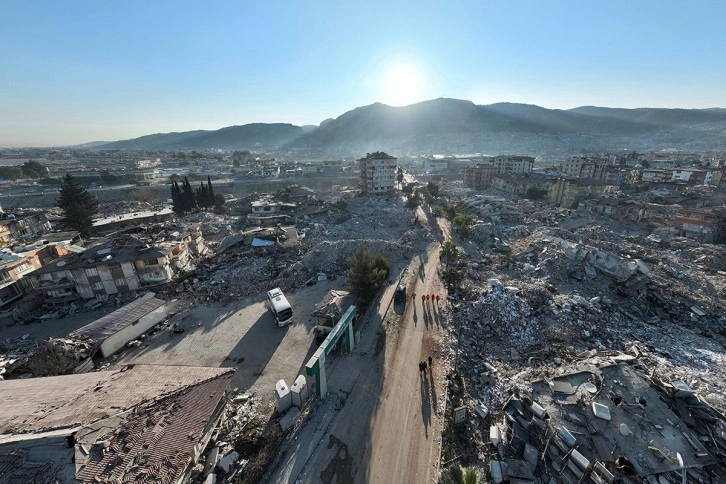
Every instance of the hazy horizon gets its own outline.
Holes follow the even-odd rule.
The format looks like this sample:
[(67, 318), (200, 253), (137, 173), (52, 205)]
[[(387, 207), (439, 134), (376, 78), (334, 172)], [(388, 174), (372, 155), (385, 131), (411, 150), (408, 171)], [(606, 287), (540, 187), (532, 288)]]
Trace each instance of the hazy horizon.
[(504, 102), (532, 104), (551, 109), (569, 109), (585, 105), (622, 108), (714, 108), (726, 105), (726, 65), (717, 61), (726, 57), (726, 36), (718, 34), (726, 5), (716, 2), (702, 2), (692, 7), (676, 2), (658, 2), (657, 8), (620, 1), (594, 5), (573, 5), (568, 2), (522, 2), (504, 5), (467, 1), (456, 4), (363, 2), (341, 5), (322, 3), (275, 5), (244, 5), (231, 2), (139, 2), (110, 3), (57, 1), (3, 4), (0, 11), (8, 21), (0, 34), (3, 71), (0, 82), (5, 97), (0, 125), (0, 147), (63, 146), (134, 138), (150, 134), (215, 129), (258, 122), (314, 125), (354, 108), (379, 102), (399, 107), (441, 97), (470, 100), (477, 104)]

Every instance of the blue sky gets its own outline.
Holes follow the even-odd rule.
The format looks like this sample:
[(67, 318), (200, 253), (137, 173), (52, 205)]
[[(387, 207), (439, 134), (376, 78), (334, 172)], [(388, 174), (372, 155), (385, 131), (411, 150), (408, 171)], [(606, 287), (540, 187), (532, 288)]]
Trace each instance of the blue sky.
[(0, 4), (0, 146), (64, 145), (99, 140), (117, 140), (159, 132), (211, 129), (253, 122), (284, 122), (313, 125), (359, 106), (378, 102), (401, 105), (438, 97), (469, 99), (477, 103), (518, 102), (563, 109), (586, 105), (621, 107), (726, 107), (726, 2), (626, 1), (382, 1), (348, 2), (319, 1), (273, 2), (157, 1), (6, 0)]

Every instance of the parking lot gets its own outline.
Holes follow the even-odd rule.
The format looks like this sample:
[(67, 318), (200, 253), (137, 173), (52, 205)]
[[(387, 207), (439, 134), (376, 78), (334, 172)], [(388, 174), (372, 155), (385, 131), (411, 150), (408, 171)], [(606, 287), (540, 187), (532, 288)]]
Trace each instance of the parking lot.
[(319, 282), (312, 286), (306, 286), (286, 295), (294, 310), (293, 323), (284, 327), (278, 327), (272, 315), (265, 307), (262, 294), (257, 300), (243, 300), (235, 304), (201, 305), (182, 309), (169, 320), (176, 328), (185, 330), (177, 334), (172, 326), (148, 338), (142, 347), (125, 350), (113, 365), (140, 363), (174, 365), (238, 367), (231, 386), (241, 391), (254, 392), (272, 397), (275, 383), (282, 378), (290, 385), (298, 374), (302, 374), (307, 360), (316, 350), (313, 333), (314, 321), (310, 315), (328, 290), (344, 288), (345, 278)]

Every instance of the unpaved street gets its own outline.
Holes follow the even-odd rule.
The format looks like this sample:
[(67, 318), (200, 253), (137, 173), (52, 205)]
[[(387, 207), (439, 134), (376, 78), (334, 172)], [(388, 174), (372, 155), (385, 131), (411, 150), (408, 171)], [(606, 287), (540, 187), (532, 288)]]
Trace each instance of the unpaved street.
[[(436, 242), (429, 245), (423, 256), (412, 259), (401, 280), (408, 288), (409, 299), (399, 320), (395, 322), (394, 305), (389, 306), (396, 284), (391, 285), (383, 294), (378, 312), (372, 314), (362, 333), (360, 344), (351, 355), (341, 356), (328, 365), (329, 391), (317, 413), (298, 434), (287, 456), (271, 477), (273, 482), (295, 483), (298, 479), (305, 483), (436, 482), (443, 411), (444, 380), (435, 349), (445, 323), (441, 307), (421, 301), (421, 294), (445, 294), (437, 276), (440, 244)], [(419, 363), (432, 355), (434, 365), (425, 374), (419, 371)], [(409, 298), (416, 292), (415, 303)]]
[[(426, 259), (420, 261), (412, 289), (417, 295), (415, 302), (408, 304), (396, 338), (392, 338), (386, 349), (384, 386), (379, 408), (371, 424), (371, 434), (370, 459), (367, 459), (368, 475), (366, 482), (434, 482), (436, 477), (443, 409), (443, 380), (436, 356), (432, 354), (432, 342), (440, 333), (443, 318), (440, 307), (435, 303), (421, 301), (420, 294), (433, 294), (444, 295), (436, 274), (438, 263), (438, 244), (433, 244), (426, 255)], [(429, 356), (433, 357), (434, 366), (422, 373), (418, 368), (418, 361), (427, 360)]]

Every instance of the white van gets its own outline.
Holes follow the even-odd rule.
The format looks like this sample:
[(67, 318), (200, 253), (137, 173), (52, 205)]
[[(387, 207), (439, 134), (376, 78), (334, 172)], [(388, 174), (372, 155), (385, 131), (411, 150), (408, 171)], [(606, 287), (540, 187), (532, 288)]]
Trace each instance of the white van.
[(275, 288), (267, 292), (267, 304), (274, 317), (278, 325), (281, 327), (291, 323), (293, 314), (291, 306), (286, 298), (280, 288)]

